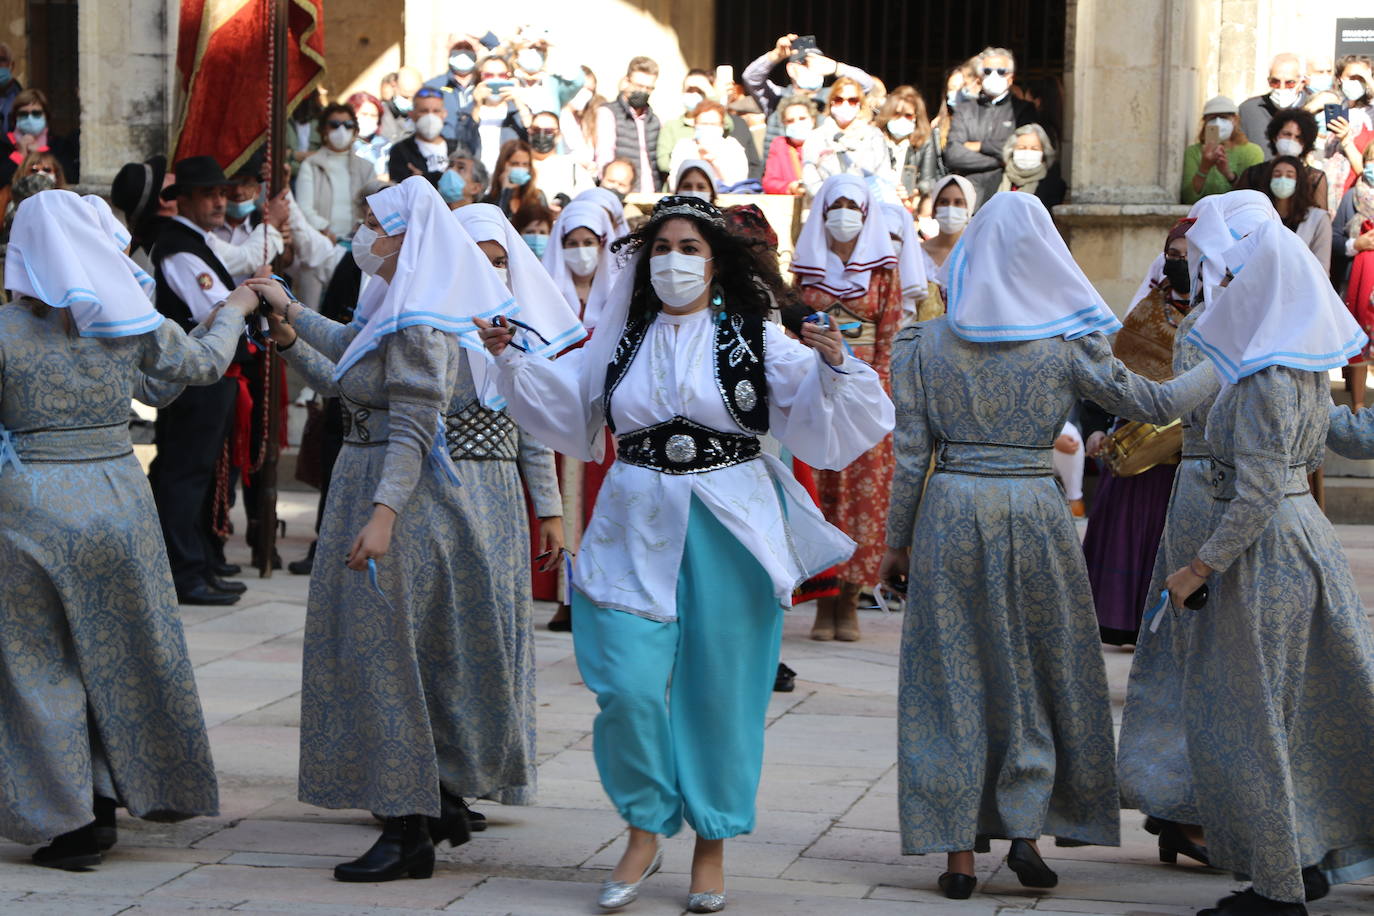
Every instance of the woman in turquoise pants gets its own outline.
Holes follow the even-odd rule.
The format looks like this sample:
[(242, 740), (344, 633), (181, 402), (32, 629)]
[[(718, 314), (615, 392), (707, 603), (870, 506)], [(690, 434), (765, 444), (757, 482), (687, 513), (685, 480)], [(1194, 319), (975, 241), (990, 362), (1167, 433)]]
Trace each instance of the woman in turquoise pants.
[(498, 386), (512, 416), (530, 433), (556, 450), (584, 460), (599, 460), (605, 426), (617, 436), (617, 454), (580, 547), (574, 578), (574, 634), (579, 665), (601, 708), (594, 730), (594, 748), (602, 784), (631, 829), (629, 845), (598, 900), (608, 910), (629, 904), (661, 861), (657, 836), (677, 833), (684, 819), (698, 834), (688, 909), (710, 913), (724, 908), (723, 840), (752, 830), (766, 711), (779, 652), (782, 613), (796, 584), (851, 554), (854, 543), (827, 523), (784, 466), (761, 452), (758, 437), (769, 431), (812, 467), (842, 468), (891, 431), (892, 407), (872, 369), (844, 353), (836, 330), (808, 323), (800, 344), (766, 320), (769, 298), (754, 242), (729, 233), (718, 209), (692, 197), (667, 197), (644, 228), (621, 243), (630, 256), (588, 346), (554, 362), (523, 358), (506, 327), (477, 323), (499, 366)]

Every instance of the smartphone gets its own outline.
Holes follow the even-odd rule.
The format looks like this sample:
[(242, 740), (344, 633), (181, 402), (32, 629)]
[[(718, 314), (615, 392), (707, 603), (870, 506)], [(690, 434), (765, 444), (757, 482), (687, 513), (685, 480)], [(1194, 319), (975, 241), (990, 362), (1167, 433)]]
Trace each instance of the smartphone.
[(1324, 119), (1326, 124), (1330, 125), (1333, 120), (1342, 119), (1348, 123), (1350, 115), (1348, 106), (1340, 104), (1328, 104), (1324, 106)]
[(723, 96), (731, 85), (735, 83), (733, 66), (729, 65), (721, 65), (716, 67), (714, 81), (717, 93)]
[(814, 35), (803, 35), (795, 39), (791, 42), (792, 54), (798, 56), (803, 56), (810, 52), (818, 52), (818, 46)]
[(515, 85), (514, 81), (502, 79), (487, 80), (485, 84), (494, 94), (498, 94), (503, 90)]
[(1220, 144), (1219, 129), (1215, 123), (1210, 121), (1204, 126), (1203, 141), (1204, 147), (1214, 147)]

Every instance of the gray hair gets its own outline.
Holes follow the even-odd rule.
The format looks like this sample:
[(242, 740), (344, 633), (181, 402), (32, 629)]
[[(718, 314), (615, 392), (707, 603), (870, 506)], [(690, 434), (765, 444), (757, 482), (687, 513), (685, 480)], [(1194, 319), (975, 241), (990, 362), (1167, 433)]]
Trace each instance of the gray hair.
[(460, 144), (455, 147), (449, 158), (449, 167), (453, 168), (463, 161), (470, 161), (473, 166), (473, 178), (482, 185), (484, 194), (490, 185), (490, 176), (488, 170), (479, 157), (470, 151), (465, 145)]
[(977, 55), (977, 59), (982, 63), (991, 57), (998, 57), (1005, 58), (1009, 63), (1011, 71), (1015, 72), (1016, 67), (1014, 54), (1008, 49), (997, 47), (987, 47)]
[(1003, 162), (1010, 162), (1017, 138), (1030, 134), (1035, 134), (1040, 141), (1044, 154), (1044, 162), (1047, 169), (1053, 165), (1056, 160), (1057, 153), (1045, 130), (1038, 124), (1032, 123), (1016, 128), (1004, 145), (1002, 152)]
[(367, 198), (383, 189), (391, 186), (391, 182), (387, 180), (374, 178), (364, 183), (357, 194), (356, 203), (360, 208), (367, 203)]

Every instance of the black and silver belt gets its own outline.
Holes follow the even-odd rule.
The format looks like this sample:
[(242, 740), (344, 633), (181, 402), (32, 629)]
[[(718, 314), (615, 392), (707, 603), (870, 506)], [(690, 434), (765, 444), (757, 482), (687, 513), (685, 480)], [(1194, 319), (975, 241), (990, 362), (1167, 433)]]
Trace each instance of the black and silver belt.
[(674, 475), (693, 474), (734, 466), (758, 458), (762, 451), (757, 436), (719, 431), (678, 416), (670, 420), (617, 437), (617, 459), (626, 463)]
[(475, 400), (460, 409), (444, 416), (446, 444), (451, 458), (456, 461), (517, 461), (518, 445), (515, 422), (503, 412), (487, 409)]

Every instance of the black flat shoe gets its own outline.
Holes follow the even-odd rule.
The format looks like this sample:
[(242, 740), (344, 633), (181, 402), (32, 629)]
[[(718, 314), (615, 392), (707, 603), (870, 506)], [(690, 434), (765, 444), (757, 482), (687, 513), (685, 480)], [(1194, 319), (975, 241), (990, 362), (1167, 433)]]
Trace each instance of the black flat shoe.
[(940, 889), (946, 898), (956, 900), (968, 899), (977, 885), (976, 877), (960, 873), (947, 872), (940, 875), (937, 882)]
[(547, 629), (554, 632), (570, 632), (572, 628), (571, 617), (571, 607), (568, 605), (560, 605), (553, 618), (551, 618), (547, 625)]
[[(436, 846), (447, 840), (454, 849), (470, 841), (472, 829), (468, 807), (461, 797), (453, 795), (441, 787), (441, 816), (437, 818), (426, 818), (429, 837)], [(485, 829), (485, 819), (483, 819), (483, 829)]]
[(212, 567), (211, 571), (214, 576), (221, 578), (227, 578), (236, 577), (242, 574), (242, 567), (236, 564), (224, 563), (219, 563)]
[(334, 878), (340, 882), (371, 883), (391, 881), (404, 877), (427, 879), (432, 876), (435, 862), (435, 850), (423, 815), (387, 818), (381, 835), (371, 848), (358, 859), (334, 867)]
[(1058, 880), (1057, 874), (1049, 868), (1029, 841), (1024, 839), (1013, 839), (1006, 860), (1007, 864), (1016, 875), (1023, 886), (1030, 888), (1047, 889), (1057, 886)]
[(1307, 916), (1308, 912), (1304, 904), (1276, 901), (1262, 896), (1255, 892), (1252, 887), (1243, 891), (1219, 900), (1216, 906), (1198, 911), (1197, 916)]
[(1303, 868), (1301, 872), (1305, 890), (1305, 898), (1307, 902), (1313, 902), (1322, 899), (1330, 893), (1330, 883), (1325, 875), (1318, 866), (1313, 865)]
[(32, 856), (33, 863), (40, 866), (73, 871), (82, 870), (101, 864), (102, 856), (96, 837), (95, 824), (91, 823), (81, 828), (58, 836), (50, 844), (35, 851)]
[(201, 583), (187, 590), (177, 592), (178, 603), (183, 605), (204, 606), (227, 606), (235, 604), (241, 599), (239, 595), (213, 589), (206, 583)]
[(773, 688), (773, 692), (782, 692), (787, 693), (794, 692), (795, 688), (795, 681), (797, 672), (783, 663), (779, 663)]
[(292, 561), (287, 564), (287, 568), (290, 573), (294, 575), (310, 575), (313, 569), (316, 549), (316, 543), (312, 543), (309, 548), (307, 554), (303, 559), (296, 561)]
[(976, 853), (986, 853), (990, 852), (990, 837), (985, 835), (976, 835), (973, 850)]
[(103, 852), (113, 847), (117, 841), (116, 811), (117, 805), (115, 800), (96, 795), (94, 802), (94, 809), (95, 821), (93, 825), (94, 834), (99, 850)]
[(1211, 866), (1206, 847), (1198, 844), (1189, 839), (1179, 824), (1172, 822), (1160, 822), (1158, 845), (1160, 861), (1167, 864), (1176, 864), (1179, 855), (1187, 856), (1205, 866)]
[(213, 576), (211, 576), (206, 579), (207, 584), (214, 590), (230, 594), (239, 595), (245, 593), (247, 589), (247, 585), (240, 581), (223, 579)]

